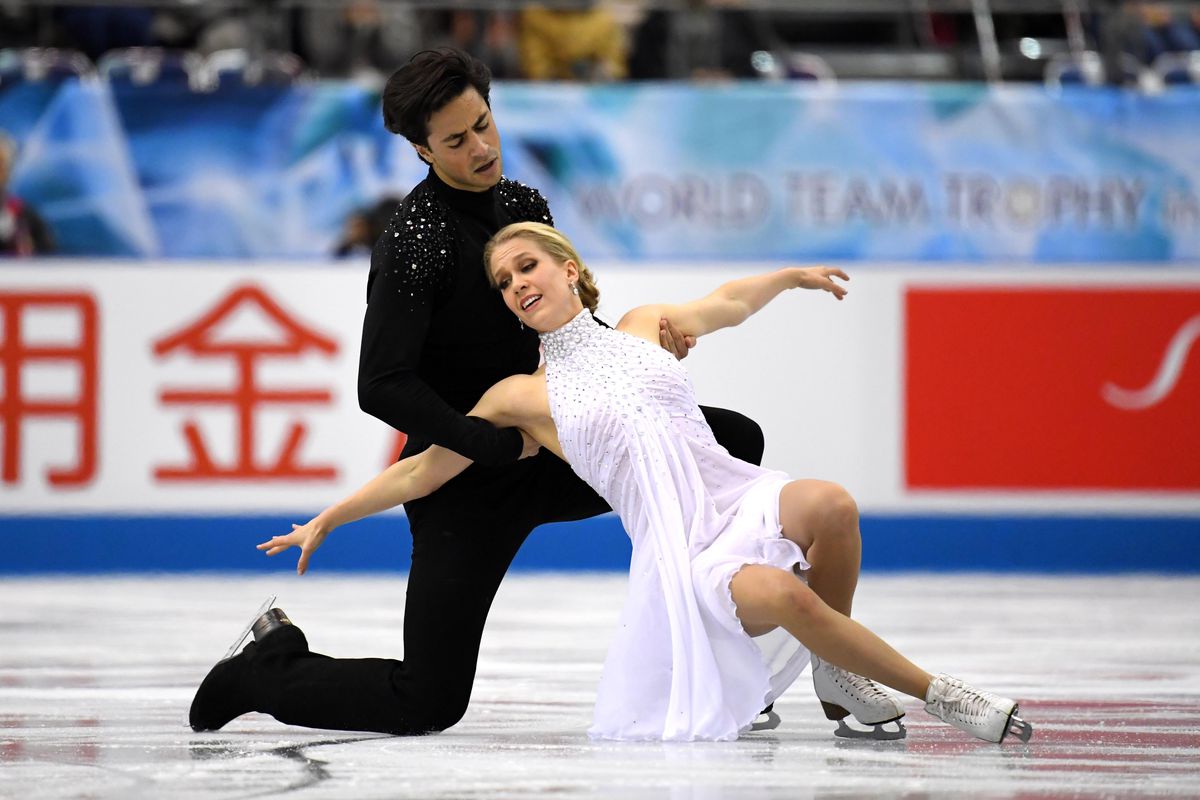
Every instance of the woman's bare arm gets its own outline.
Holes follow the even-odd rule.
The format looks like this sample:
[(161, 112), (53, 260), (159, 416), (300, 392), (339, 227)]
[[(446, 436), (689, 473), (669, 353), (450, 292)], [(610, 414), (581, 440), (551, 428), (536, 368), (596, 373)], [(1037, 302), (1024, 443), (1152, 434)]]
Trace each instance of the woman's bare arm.
[(699, 337), (720, 329), (739, 325), (784, 291), (796, 288), (827, 290), (839, 300), (848, 292), (845, 288), (831, 279), (835, 276), (845, 281), (850, 279), (841, 269), (826, 267), (805, 268), (786, 268), (727, 282), (705, 297), (686, 303), (674, 305), (648, 305), (633, 309), (622, 318), (617, 328), (653, 341), (658, 341), (660, 337), (659, 325), (662, 318), (667, 318), (686, 334)]
[[(312, 555), (332, 531), (338, 527), (430, 494), (471, 465), (471, 460), (448, 449), (435, 445), (422, 452), (391, 465), (346, 498), (328, 507), (304, 525), (293, 524), (291, 533), (277, 536), (256, 546), (271, 557), (295, 546), (302, 548), (296, 571), (302, 575), (306, 572)], [(528, 416), (521, 408), (530, 394), (527, 383), (534, 376), (513, 376), (493, 386), (472, 409), (470, 416), (480, 417), (500, 426), (517, 426)], [(539, 449), (527, 434), (527, 444), (523, 457), (531, 455)]]

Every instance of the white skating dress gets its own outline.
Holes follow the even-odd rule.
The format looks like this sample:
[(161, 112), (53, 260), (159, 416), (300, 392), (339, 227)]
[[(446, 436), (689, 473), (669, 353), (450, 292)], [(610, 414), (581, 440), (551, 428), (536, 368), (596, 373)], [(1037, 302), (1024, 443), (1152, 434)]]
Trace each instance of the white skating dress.
[(740, 627), (730, 592), (730, 580), (744, 564), (766, 564), (801, 572), (809, 567), (799, 547), (780, 535), (778, 497), (789, 476), (737, 460), (717, 444), (696, 403), (692, 383), (681, 363), (661, 348), (630, 335), (600, 326), (586, 309), (562, 328), (542, 335), (550, 409), (564, 453), (573, 470), (612, 505), (630, 536), (633, 547), (627, 600), (603, 668), (590, 737), (629, 740), (733, 740), (746, 731), (763, 708), (774, 701), (808, 664), (809, 653), (783, 630), (754, 640)]

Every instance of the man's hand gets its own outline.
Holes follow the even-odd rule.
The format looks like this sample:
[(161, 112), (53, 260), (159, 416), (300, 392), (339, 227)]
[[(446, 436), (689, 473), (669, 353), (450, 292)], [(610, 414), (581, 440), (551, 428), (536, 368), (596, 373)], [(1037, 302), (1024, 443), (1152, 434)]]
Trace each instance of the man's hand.
[(696, 337), (684, 335), (668, 318), (664, 317), (660, 319), (660, 343), (663, 348), (674, 355), (678, 360), (682, 360), (696, 344)]
[(257, 549), (265, 551), (267, 556), (273, 556), (283, 552), (293, 546), (301, 547), (301, 553), (297, 566), (297, 573), (302, 576), (307, 570), (309, 561), (312, 555), (321, 545), (329, 532), (321, 529), (315, 519), (302, 526), (296, 524), (292, 525), (293, 530), (291, 534), (276, 536), (264, 543), (257, 545)]

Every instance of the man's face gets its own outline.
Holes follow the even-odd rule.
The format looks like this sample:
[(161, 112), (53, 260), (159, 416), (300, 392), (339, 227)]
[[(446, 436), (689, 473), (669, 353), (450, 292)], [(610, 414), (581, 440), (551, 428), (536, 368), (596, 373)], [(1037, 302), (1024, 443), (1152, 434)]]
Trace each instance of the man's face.
[(448, 185), (458, 189), (477, 192), (489, 189), (500, 180), (502, 169), (499, 136), (489, 108), (475, 88), (469, 86), (463, 93), (432, 115), (428, 125), (428, 147), (414, 145), (419, 155), (432, 164), (436, 174)]

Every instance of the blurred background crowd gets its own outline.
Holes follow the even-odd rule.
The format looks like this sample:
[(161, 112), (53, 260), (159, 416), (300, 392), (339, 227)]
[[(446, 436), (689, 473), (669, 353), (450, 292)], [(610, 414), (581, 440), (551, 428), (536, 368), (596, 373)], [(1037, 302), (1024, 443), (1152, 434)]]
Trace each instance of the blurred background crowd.
[(599, 0), (562, 0), (540, 4), (496, 0), (145, 0), (119, 5), (85, 1), (0, 0), (0, 49), (53, 48), (84, 56), (91, 65), (112, 68), (127, 48), (158, 48), (205, 57), (238, 50), (260, 57), (269, 53), (305, 76), (379, 81), (420, 48), (454, 44), (486, 60), (498, 79), (591, 81), (826, 76), (853, 79), (1043, 80), (1049, 62), (1075, 59), (1087, 51), (1100, 54), (1110, 68), (1098, 79), (1115, 84), (1137, 79), (1133, 61), (1149, 68), (1164, 54), (1200, 50), (1200, 4), (1193, 2), (1132, 2), (1128, 0)]

